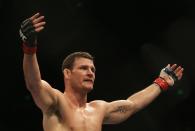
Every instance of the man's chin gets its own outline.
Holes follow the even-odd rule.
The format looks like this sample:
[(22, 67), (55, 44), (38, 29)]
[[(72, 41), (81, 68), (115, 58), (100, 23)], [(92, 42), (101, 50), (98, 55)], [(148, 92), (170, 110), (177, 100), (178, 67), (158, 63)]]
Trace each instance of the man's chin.
[(93, 90), (93, 87), (91, 86), (89, 87), (85, 87), (86, 91), (89, 92)]

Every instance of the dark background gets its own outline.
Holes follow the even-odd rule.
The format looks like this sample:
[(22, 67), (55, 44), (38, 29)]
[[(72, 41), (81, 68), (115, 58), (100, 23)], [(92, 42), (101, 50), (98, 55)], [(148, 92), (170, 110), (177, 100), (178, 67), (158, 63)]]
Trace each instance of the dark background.
[(1, 49), (0, 53), (1, 59), (1, 69), (0, 73), (1, 77), (1, 88), (0, 98), (1, 102), (0, 109), (1, 113), (0, 122), (0, 131), (11, 131), (15, 130), (24, 131), (42, 131), (42, 115), (39, 109), (35, 105), (30, 95), (25, 86), (22, 68), (23, 53), (21, 49), (21, 41), (19, 37), (18, 30), (22, 21), (39, 11), (44, 16), (47, 23), (44, 31), (39, 34), (39, 45), (37, 55), (43, 79), (47, 80), (52, 86), (62, 91), (64, 90), (63, 83), (63, 77), (61, 73), (61, 64), (65, 56), (74, 51), (89, 51), (95, 58), (95, 63), (97, 70), (94, 90), (89, 95), (89, 101), (99, 99), (110, 101), (121, 99), (125, 99), (129, 96), (151, 84), (153, 80), (157, 77), (161, 69), (169, 63), (171, 64), (176, 63), (184, 67), (184, 74), (183, 79), (167, 92), (163, 92), (154, 102), (136, 114), (126, 121), (118, 125), (103, 125), (103, 131), (182, 131), (195, 131), (193, 120), (194, 112), (193, 101), (194, 97), (195, 75), (194, 47), (195, 39), (195, 3), (191, 0), (167, 0), (161, 1), (149, 0), (145, 1), (137, 0), (132, 2), (125, 0), (118, 1), (114, 0), (49, 0), (45, 1), (35, 0), (17, 0), (13, 1), (7, 0), (0, 0), (1, 43)]

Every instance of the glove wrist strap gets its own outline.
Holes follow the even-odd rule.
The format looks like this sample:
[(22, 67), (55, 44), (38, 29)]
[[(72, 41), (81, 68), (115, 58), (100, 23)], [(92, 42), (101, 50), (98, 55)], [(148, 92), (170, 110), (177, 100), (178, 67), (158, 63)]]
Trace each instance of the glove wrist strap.
[(162, 89), (160, 90), (166, 91), (169, 87), (169, 85), (163, 78), (159, 77), (155, 79), (154, 82), (155, 83), (158, 85), (160, 85), (158, 86)]
[(22, 45), (23, 52), (26, 54), (32, 55), (32, 54), (36, 53), (37, 49), (37, 47), (36, 46), (32, 47), (27, 46), (27, 43), (25, 41)]

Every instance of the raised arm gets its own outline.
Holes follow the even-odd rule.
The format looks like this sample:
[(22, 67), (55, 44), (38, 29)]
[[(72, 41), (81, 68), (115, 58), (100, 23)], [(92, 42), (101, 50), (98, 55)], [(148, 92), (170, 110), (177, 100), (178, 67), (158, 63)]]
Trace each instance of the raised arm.
[(125, 120), (131, 116), (133, 114), (138, 111), (142, 109), (153, 101), (162, 91), (162, 90), (166, 90), (169, 88), (167, 87), (173, 86), (176, 79), (179, 80), (182, 78), (183, 70), (183, 68), (179, 66), (178, 68), (176, 64), (175, 64), (171, 66), (169, 65), (165, 68), (161, 70), (160, 76), (154, 81), (154, 83), (142, 90), (136, 93), (131, 96), (126, 100), (122, 100), (116, 101), (109, 103), (106, 104), (106, 112), (104, 122), (106, 124), (114, 124), (119, 123)]
[(36, 104), (41, 110), (45, 111), (50, 107), (56, 103), (57, 103), (56, 92), (47, 82), (41, 79), (41, 76), (38, 63), (37, 60), (36, 52), (37, 48), (37, 33), (38, 33), (44, 29), (44, 26), (46, 22), (44, 20), (44, 16), (40, 16), (39, 12), (31, 17), (22, 22), (20, 30), (20, 37), (22, 38), (23, 42), (22, 48), (23, 48), (24, 55), (23, 62), (23, 66), (24, 76), (27, 88), (30, 92)]

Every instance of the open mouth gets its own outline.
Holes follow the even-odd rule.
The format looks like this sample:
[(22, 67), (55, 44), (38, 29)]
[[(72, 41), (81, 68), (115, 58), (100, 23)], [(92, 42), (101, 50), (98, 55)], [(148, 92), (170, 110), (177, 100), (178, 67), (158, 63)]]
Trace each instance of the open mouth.
[(87, 82), (94, 83), (92, 79), (85, 79), (84, 82)]

